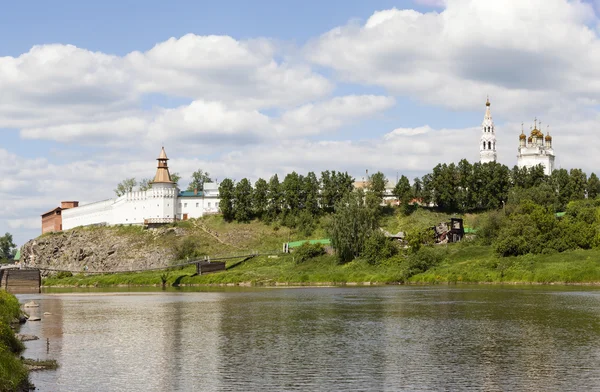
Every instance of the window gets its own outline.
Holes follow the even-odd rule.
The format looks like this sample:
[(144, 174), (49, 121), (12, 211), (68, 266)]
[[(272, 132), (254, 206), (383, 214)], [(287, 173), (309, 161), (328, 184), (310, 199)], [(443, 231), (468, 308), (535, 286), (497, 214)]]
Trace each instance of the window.
[(199, 203), (196, 203), (196, 208), (200, 207), (199, 206)]
[(211, 202), (208, 202), (208, 208), (212, 207), (211, 206)]
[(184, 203), (184, 207), (187, 208), (187, 203)]
[(485, 151), (486, 145), (485, 140), (483, 143), (483, 148)]
[(491, 149), (491, 142), (488, 142), (488, 149)]

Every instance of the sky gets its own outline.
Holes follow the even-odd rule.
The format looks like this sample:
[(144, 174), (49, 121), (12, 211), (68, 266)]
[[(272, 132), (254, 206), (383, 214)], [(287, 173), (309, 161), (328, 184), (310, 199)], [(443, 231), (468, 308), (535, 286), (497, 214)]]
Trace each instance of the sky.
[(82, 204), (114, 197), (114, 188), (122, 179), (153, 177), (160, 148), (165, 146), (171, 171), (182, 175), (180, 187), (185, 188), (194, 170), (207, 170), (214, 179), (258, 179), (295, 172), (342, 170), (360, 179), (366, 172), (383, 171), (391, 181), (404, 174), (411, 179), (429, 172), (437, 163), (479, 160), (479, 138), (488, 95), (497, 134), (498, 162), (514, 167), (522, 124), (527, 133), (537, 117), (543, 131), (552, 133), (557, 167), (599, 172), (600, 118), (600, 1), (552, 0), (368, 0), (157, 1), (117, 1), (89, 2), (60, 0), (53, 2), (10, 2), (2, 6), (0, 25), (0, 233), (11, 232), (18, 246), (41, 234), (41, 214), (58, 206), (61, 200), (79, 200)]

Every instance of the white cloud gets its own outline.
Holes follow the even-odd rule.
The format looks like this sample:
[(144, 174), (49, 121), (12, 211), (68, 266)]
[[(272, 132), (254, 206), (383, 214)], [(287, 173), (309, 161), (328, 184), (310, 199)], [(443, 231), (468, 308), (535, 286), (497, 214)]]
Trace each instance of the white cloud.
[(507, 112), (522, 113), (535, 109), (549, 110), (554, 106), (577, 99), (580, 103), (595, 104), (600, 101), (600, 42), (594, 32), (587, 25), (594, 21), (594, 14), (590, 5), (578, 1), (554, 0), (508, 0), (500, 2), (472, 0), (449, 0), (444, 11), (422, 13), (412, 10), (387, 10), (376, 12), (361, 26), (354, 23), (331, 30), (309, 44), (305, 49), (308, 57), (317, 64), (334, 69), (343, 81), (380, 86), (396, 94), (407, 95), (425, 102), (457, 109), (471, 109), (481, 102), (486, 93), (492, 95), (496, 104)]

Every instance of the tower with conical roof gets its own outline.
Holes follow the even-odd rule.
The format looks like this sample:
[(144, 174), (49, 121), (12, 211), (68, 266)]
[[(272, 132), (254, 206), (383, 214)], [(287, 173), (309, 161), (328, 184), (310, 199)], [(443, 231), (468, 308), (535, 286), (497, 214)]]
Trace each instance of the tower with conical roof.
[(154, 178), (152, 182), (152, 187), (171, 188), (175, 186), (174, 182), (172, 181), (171, 176), (169, 172), (167, 161), (169, 160), (166, 154), (164, 147), (162, 147), (161, 151), (157, 159), (158, 163), (156, 173)]
[(495, 128), (492, 117), (490, 108), (491, 104), (490, 104), (489, 97), (486, 101), (486, 109), (482, 126), (482, 134), (480, 140), (480, 162), (482, 163), (495, 162), (497, 158), (496, 145), (496, 139)]
[[(554, 165), (555, 157), (552, 145), (552, 138), (548, 132), (544, 138), (544, 135), (538, 127), (537, 117), (534, 121), (534, 125), (529, 137), (525, 136), (523, 129), (519, 138), (519, 145), (517, 159), (517, 166), (520, 168), (526, 167), (528, 168), (540, 165), (544, 166), (544, 171), (546, 175), (550, 175), (554, 169)], [(541, 129), (541, 121), (538, 122)]]

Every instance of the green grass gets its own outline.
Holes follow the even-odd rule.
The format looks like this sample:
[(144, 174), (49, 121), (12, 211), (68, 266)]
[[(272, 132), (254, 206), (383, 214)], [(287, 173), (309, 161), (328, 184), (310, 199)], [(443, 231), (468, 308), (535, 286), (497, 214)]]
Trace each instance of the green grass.
[(42, 368), (45, 370), (53, 370), (58, 368), (59, 366), (56, 360), (46, 359), (48, 360), (33, 359), (24, 358), (22, 361), (24, 365), (33, 367)]
[[(237, 284), (267, 285), (282, 284), (337, 284), (370, 282), (383, 284), (398, 283), (418, 283), (422, 284), (451, 283), (600, 283), (600, 250), (582, 250), (546, 255), (531, 255), (508, 258), (497, 257), (489, 246), (463, 244), (435, 247), (436, 252), (443, 254), (443, 261), (425, 272), (407, 275), (407, 259), (401, 255), (374, 265), (359, 259), (343, 265), (338, 264), (335, 257), (326, 255), (298, 264), (292, 254), (272, 258), (261, 256), (242, 262), (235, 260), (227, 262), (227, 271), (197, 276), (194, 266), (172, 269), (166, 273), (166, 286), (189, 285), (214, 285)], [(85, 276), (81, 275), (59, 279), (47, 277), (42, 284), (49, 286), (99, 287), (122, 286), (161, 286), (163, 271)]]
[(411, 278), (410, 282), (421, 283), (470, 282), (475, 283), (487, 282), (494, 283), (585, 283), (589, 284), (600, 282), (600, 249), (584, 250), (577, 250), (547, 255), (528, 255), (516, 257), (501, 258), (495, 255), (490, 247), (484, 246), (465, 246), (459, 245), (450, 247), (449, 256), (439, 265)]
[(0, 391), (13, 391), (18, 390), (23, 386), (28, 384), (28, 374), (27, 370), (17, 355), (24, 349), (23, 345), (15, 336), (14, 331), (10, 328), (9, 324), (18, 318), (21, 313), (20, 307), (17, 299), (12, 295), (0, 289)]

